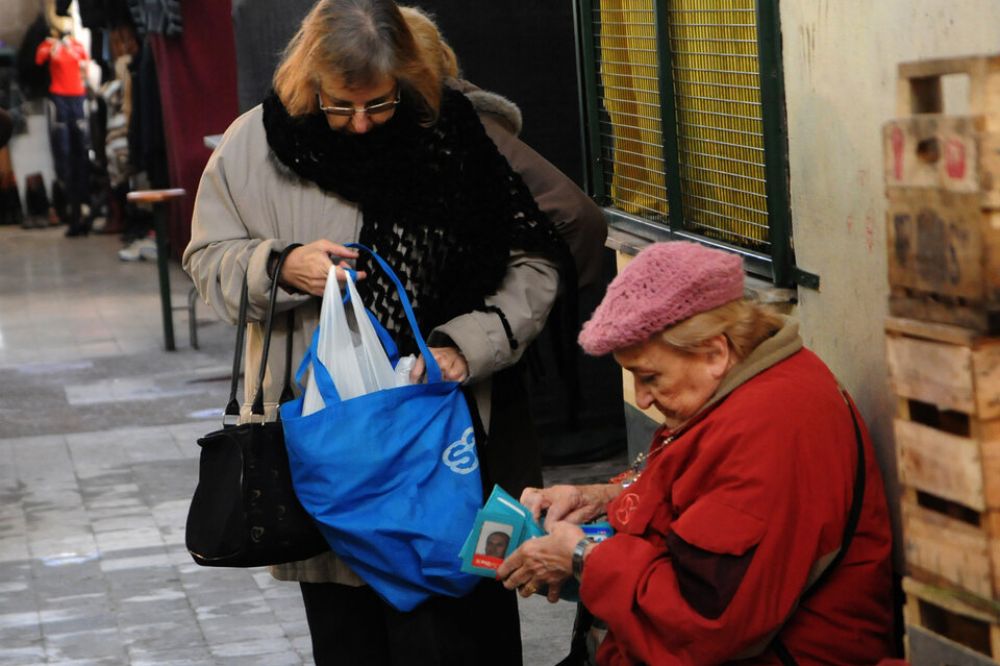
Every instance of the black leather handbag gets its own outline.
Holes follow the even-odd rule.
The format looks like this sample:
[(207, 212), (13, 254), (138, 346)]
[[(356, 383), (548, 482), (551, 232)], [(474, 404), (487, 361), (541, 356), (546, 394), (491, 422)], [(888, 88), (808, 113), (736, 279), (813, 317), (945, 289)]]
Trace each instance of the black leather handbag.
[[(265, 327), (265, 339), (251, 412), (258, 421), (237, 425), (240, 409), (236, 396), (244, 345), (248, 302), (247, 283), (244, 277), (241, 299), (229, 403), (226, 408), (223, 427), (197, 440), (201, 448), (199, 479), (189, 510), (186, 525), (186, 547), (197, 564), (218, 567), (251, 567), (284, 563), (306, 559), (330, 549), (327, 543), (294, 494), (281, 421), (264, 422), (263, 382), (266, 368), (277, 294), (277, 279), (272, 285)], [(293, 313), (289, 310), (284, 385), (280, 403), (292, 398), (290, 379)], [(287, 251), (279, 257), (275, 272), (278, 276)]]

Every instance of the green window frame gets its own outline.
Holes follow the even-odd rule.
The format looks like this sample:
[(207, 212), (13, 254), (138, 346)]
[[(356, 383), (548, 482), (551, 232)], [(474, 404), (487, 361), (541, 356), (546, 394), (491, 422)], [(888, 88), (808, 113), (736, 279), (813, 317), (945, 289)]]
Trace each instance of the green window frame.
[(585, 155), (584, 175), (590, 193), (606, 210), (616, 226), (648, 240), (691, 239), (743, 254), (748, 271), (781, 287), (800, 286), (818, 288), (819, 278), (796, 268), (792, 247), (787, 148), (778, 0), (574, 0), (582, 95), (581, 110)]

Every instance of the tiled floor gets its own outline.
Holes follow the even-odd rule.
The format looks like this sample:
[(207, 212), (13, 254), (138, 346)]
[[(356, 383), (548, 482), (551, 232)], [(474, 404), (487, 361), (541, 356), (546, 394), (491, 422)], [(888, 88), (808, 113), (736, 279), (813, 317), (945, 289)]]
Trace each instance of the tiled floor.
[[(311, 664), (311, 647), (296, 585), (275, 582), (265, 570), (204, 569), (193, 564), (183, 546), (183, 523), (197, 476), (197, 437), (216, 426), (226, 396), (233, 330), (216, 319), (207, 306), (198, 308), (200, 352), (188, 348), (186, 311), (174, 313), (179, 352), (163, 352), (155, 265), (146, 262), (122, 263), (117, 259), (118, 239), (109, 236), (64, 239), (61, 229), (24, 230), (0, 226), (0, 665), (69, 664)], [(565, 655), (574, 609), (568, 602), (551, 605), (538, 596), (521, 603), (525, 661), (528, 666), (552, 665)], [(546, 469), (548, 480), (604, 479), (623, 462)], [(174, 304), (184, 304), (190, 283), (176, 265), (172, 266)]]

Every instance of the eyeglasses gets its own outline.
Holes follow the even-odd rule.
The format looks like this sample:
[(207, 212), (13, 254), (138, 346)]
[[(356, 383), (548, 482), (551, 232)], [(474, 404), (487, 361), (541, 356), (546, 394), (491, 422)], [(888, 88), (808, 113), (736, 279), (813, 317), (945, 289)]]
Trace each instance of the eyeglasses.
[(369, 118), (387, 113), (395, 108), (400, 102), (400, 89), (397, 87), (394, 99), (387, 101), (369, 105), (362, 107), (355, 107), (352, 105), (340, 106), (342, 105), (325, 106), (319, 92), (317, 92), (317, 100), (320, 110), (327, 115), (332, 116), (353, 118), (356, 113), (363, 113)]

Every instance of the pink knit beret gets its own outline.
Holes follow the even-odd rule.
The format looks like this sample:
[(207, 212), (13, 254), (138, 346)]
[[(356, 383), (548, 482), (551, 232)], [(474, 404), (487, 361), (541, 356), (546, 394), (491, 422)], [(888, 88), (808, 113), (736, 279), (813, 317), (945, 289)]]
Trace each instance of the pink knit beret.
[(578, 339), (585, 352), (591, 355), (602, 355), (643, 341), (670, 326), (690, 317), (744, 297), (744, 276), (742, 260), (737, 255), (689, 242), (664, 242), (653, 244), (640, 251), (609, 285), (606, 294), (589, 321), (585, 323)]

